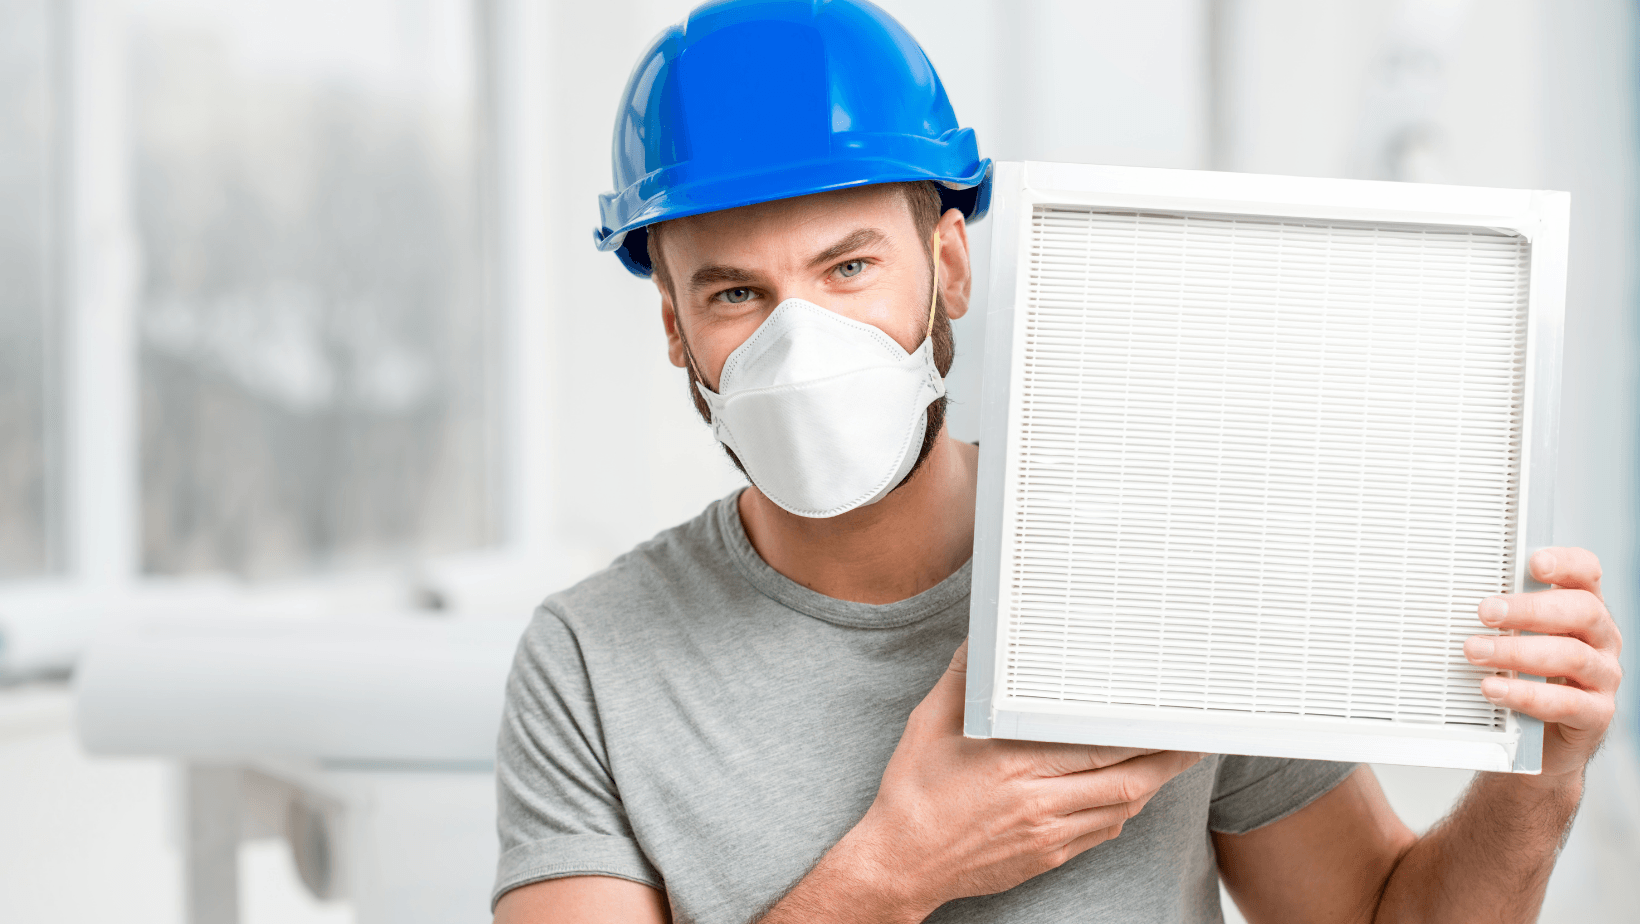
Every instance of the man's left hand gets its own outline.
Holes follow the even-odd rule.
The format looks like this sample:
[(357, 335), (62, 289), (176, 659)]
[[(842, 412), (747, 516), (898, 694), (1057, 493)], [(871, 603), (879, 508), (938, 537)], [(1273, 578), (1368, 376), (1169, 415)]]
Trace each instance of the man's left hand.
[(1615, 711), (1615, 696), (1622, 674), (1619, 664), (1622, 637), (1600, 595), (1601, 564), (1593, 553), (1579, 548), (1546, 548), (1535, 553), (1528, 564), (1534, 578), (1553, 587), (1547, 590), (1490, 597), (1478, 604), (1481, 622), (1503, 631), (1522, 630), (1540, 634), (1527, 636), (1473, 636), (1465, 643), (1465, 655), (1475, 665), (1550, 678), (1550, 683), (1490, 676), (1481, 682), (1481, 693), (1493, 703), (1539, 718), (1545, 723), (1541, 785), (1557, 785), (1569, 775), (1579, 775), (1600, 744)]

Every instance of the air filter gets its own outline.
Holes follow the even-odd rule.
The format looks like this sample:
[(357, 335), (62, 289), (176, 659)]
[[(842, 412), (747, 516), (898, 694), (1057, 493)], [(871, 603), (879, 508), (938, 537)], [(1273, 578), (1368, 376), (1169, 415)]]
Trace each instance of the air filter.
[(985, 359), (966, 729), (967, 735), (1525, 772), (1540, 769), (1542, 723), (1492, 705), (1478, 693), (1484, 675), (1461, 654), (1468, 635), (1495, 633), (1477, 619), (1477, 603), (1491, 594), (1532, 589), (1525, 559), (1549, 541), (1569, 199), (1565, 193), (1029, 163), (998, 165), (993, 190), (994, 244)]

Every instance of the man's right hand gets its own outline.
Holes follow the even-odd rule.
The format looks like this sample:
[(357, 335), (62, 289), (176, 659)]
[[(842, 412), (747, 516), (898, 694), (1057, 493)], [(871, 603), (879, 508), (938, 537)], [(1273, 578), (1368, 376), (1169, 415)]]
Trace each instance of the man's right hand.
[(921, 920), (941, 904), (957, 898), (1002, 892), (1068, 861), (1076, 855), (1120, 834), (1123, 824), (1137, 814), (1164, 784), (1196, 763), (1202, 754), (1128, 748), (967, 739), (962, 734), (967, 645), (966, 640), (937, 684), (912, 713), (868, 813), (792, 892), (760, 920), (765, 924), (804, 920)]
[[(1117, 835), (1165, 783), (1197, 762), (1201, 754), (1124, 748), (967, 739), (962, 734), (967, 646), (964, 642), (936, 686), (913, 711), (868, 813), (797, 886), (760, 919), (760, 924), (814, 924), (818, 922), (918, 922), (952, 899), (1005, 891)], [(508, 893), (498, 906), (496, 922), (664, 922), (670, 919), (663, 894), (646, 886), (607, 877), (577, 877), (537, 883)]]

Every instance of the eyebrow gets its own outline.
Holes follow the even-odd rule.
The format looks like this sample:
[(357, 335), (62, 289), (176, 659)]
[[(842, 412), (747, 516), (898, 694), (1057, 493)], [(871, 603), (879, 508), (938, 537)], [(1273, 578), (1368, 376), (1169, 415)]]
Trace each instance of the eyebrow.
[(748, 283), (753, 281), (753, 275), (745, 270), (727, 265), (709, 265), (696, 270), (690, 277), (690, 290), (698, 290), (726, 283)]
[[(811, 267), (835, 261), (852, 252), (866, 246), (886, 242), (888, 236), (876, 228), (862, 228), (854, 231), (810, 259), (808, 265)], [(755, 281), (754, 275), (746, 270), (733, 266), (715, 264), (701, 267), (690, 276), (690, 289), (696, 291), (723, 284), (746, 284)]]
[(862, 228), (856, 230), (830, 247), (811, 258), (808, 266), (812, 267), (837, 260), (853, 251), (872, 244), (879, 244), (887, 241), (887, 236), (876, 228)]

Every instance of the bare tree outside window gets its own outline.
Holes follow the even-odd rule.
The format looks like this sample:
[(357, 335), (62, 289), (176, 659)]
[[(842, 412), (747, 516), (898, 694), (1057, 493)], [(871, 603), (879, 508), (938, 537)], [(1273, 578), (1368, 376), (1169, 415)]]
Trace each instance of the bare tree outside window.
[(142, 568), (157, 575), (223, 571), (262, 577), (376, 564), (487, 544), (496, 533), (491, 429), (495, 422), (493, 323), (483, 292), (478, 205), (479, 119), (471, 10), (459, 0), (333, 4), (321, 1), (220, 3), (145, 0), (134, 5), (128, 19), (134, 211), (144, 256), (139, 328)]
[(40, 574), (55, 565), (52, 532), (58, 514), (52, 502), (58, 473), (53, 471), (54, 362), (52, 277), (52, 205), (54, 146), (50, 23), (46, 0), (0, 0), (0, 578)]

